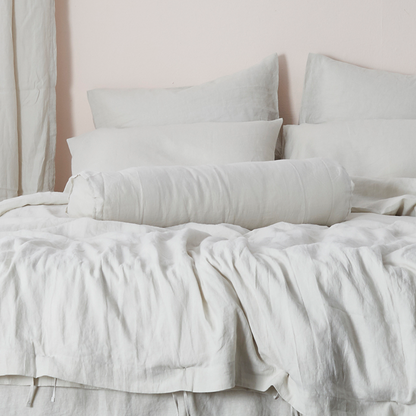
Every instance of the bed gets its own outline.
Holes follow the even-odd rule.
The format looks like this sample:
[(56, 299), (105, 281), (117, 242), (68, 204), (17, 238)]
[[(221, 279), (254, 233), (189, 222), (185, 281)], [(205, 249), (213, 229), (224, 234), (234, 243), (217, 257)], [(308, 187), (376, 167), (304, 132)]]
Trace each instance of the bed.
[[(347, 80), (374, 86), (369, 77), (389, 86), (390, 74), (342, 65), (325, 57), (312, 55), (309, 60), (300, 125), (284, 127), (283, 138), (278, 140), (281, 123), (277, 108), (278, 56), (271, 56), (253, 69), (202, 86), (171, 90), (94, 91), (89, 95), (97, 130), (69, 141), (73, 162), (73, 174), (64, 193), (41, 193), (0, 201), (0, 323), (1, 333), (0, 386), (2, 413), (9, 415), (85, 414), (164, 415), (412, 415), (415, 409), (416, 182), (411, 161), (413, 123), (408, 113), (389, 116), (389, 106), (376, 96), (369, 115), (356, 115), (347, 107), (354, 98)], [(337, 88), (322, 86), (326, 93), (319, 95), (318, 82), (336, 72)], [(367, 151), (349, 150), (358, 143), (368, 149), (377, 146), (378, 156), (371, 159)], [(330, 96), (348, 90), (349, 98), (334, 105)], [(397, 156), (389, 148), (391, 135), (396, 134)]]

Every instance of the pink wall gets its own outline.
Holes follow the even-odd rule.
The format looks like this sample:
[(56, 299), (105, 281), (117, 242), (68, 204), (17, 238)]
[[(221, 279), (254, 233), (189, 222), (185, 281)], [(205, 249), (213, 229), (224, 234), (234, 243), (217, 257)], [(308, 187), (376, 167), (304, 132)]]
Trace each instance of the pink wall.
[(65, 140), (94, 128), (86, 94), (87, 90), (99, 87), (168, 87), (198, 84), (252, 65), (273, 52), (280, 54), (280, 110), (286, 124), (296, 123), (301, 99), (305, 64), (309, 52), (323, 53), (334, 58), (369, 67), (408, 73), (416, 73), (416, 2), (411, 0), (177, 0), (56, 0), (56, 9), (58, 53), (57, 115), (58, 127), (56, 166), (57, 175), (56, 190), (62, 190), (70, 174), (70, 157)]

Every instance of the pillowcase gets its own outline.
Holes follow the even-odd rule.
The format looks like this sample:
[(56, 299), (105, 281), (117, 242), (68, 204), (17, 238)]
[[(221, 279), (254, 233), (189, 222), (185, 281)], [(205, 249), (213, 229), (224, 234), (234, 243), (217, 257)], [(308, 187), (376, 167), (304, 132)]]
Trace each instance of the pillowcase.
[(284, 157), (288, 159), (300, 159), (317, 157), (332, 158), (341, 164), (351, 176), (362, 176), (376, 178), (384, 178), (401, 177), (416, 178), (416, 120), (358, 120), (352, 121), (317, 124), (288, 125), (283, 127)]
[(278, 107), (278, 56), (275, 54), (264, 59), (261, 63), (243, 71), (197, 86), (185, 88), (157, 89), (97, 89), (88, 91), (88, 98), (91, 108), (96, 128), (127, 127), (134, 127), (142, 125), (158, 125), (209, 122), (230, 122), (264, 120), (273, 120), (279, 118)]
[(191, 165), (210, 164), (221, 164), (251, 161), (266, 161), (274, 159), (277, 138), (282, 124), (282, 119), (271, 121), (263, 121), (240, 123), (200, 123), (184, 125), (152, 126), (146, 126), (122, 129), (110, 129), (102, 128), (67, 140), (72, 157), (72, 175), (84, 170), (101, 171), (116, 171), (132, 167), (145, 166)]
[(71, 178), (68, 184), (69, 195), (68, 214), (72, 217), (89, 217), (101, 220), (112, 220), (166, 227), (192, 222), (208, 224), (229, 223), (252, 229), (267, 226), (280, 221), (295, 223), (312, 223), (328, 225), (344, 220), (350, 211), (352, 184), (346, 171), (334, 161), (318, 159), (301, 161), (250, 162), (222, 165), (151, 167), (132, 168), (118, 172), (83, 172)]
[(334, 60), (318, 54), (310, 54), (308, 59), (300, 115), (300, 123), (321, 123), (335, 121), (362, 119), (416, 119), (416, 76), (406, 75), (384, 71), (368, 69)]

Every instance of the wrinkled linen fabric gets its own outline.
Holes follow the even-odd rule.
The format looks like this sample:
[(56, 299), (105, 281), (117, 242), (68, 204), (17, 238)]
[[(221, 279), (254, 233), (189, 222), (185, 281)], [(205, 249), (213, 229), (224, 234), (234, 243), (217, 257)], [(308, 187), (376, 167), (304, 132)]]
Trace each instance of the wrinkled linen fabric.
[(94, 219), (123, 221), (164, 227), (193, 222), (208, 224), (230, 223), (252, 229), (270, 225), (279, 221), (328, 225), (343, 221), (350, 212), (351, 203), (352, 183), (346, 171), (334, 161), (321, 159), (309, 159), (307, 160), (286, 160), (263, 162), (251, 162), (222, 165), (151, 167), (132, 168), (117, 172), (83, 172), (71, 178), (66, 189), (69, 193), (68, 213), (72, 217), (89, 217)]
[(55, 178), (55, 162), (56, 116), (55, 111), (56, 59), (55, 0), (0, 0), (0, 149), (0, 200), (23, 194), (53, 190)]
[(412, 216), (416, 216), (416, 180), (412, 178), (395, 178), (383, 179), (356, 177), (352, 177), (354, 184), (354, 192), (352, 198), (352, 212), (368, 212), (387, 215)]
[(48, 376), (96, 387), (143, 393), (165, 393), (175, 391), (211, 392), (229, 389), (238, 386), (263, 392), (273, 385), (284, 400), (300, 412), (312, 416), (359, 414), (363, 416), (412, 415), (416, 410), (416, 321), (415, 313), (416, 271), (416, 220), (411, 217), (383, 216), (372, 214), (353, 214), (349, 220), (331, 227), (280, 223), (251, 231), (237, 226), (190, 224), (165, 229), (122, 222), (67, 218), (64, 205), (28, 206), (11, 210), (0, 217), (0, 283), (2, 298), (0, 305), (0, 375), (15, 374), (33, 377)]
[(56, 401), (51, 403), (52, 387), (38, 387), (32, 407), (21, 407), (28, 393), (27, 387), (0, 385), (0, 414), (10, 416), (52, 416), (63, 415), (104, 416), (175, 416), (182, 415), (197, 416), (294, 416), (298, 414), (292, 411), (292, 407), (281, 399), (275, 401), (272, 396), (250, 391), (234, 390), (212, 393), (197, 393), (187, 392), (186, 396), (182, 393), (153, 395), (130, 393), (101, 389), (97, 390), (74, 388), (56, 388)]
[(0, 216), (14, 209), (23, 207), (29, 205), (33, 206), (36, 205), (66, 205), (68, 202), (69, 196), (67, 193), (53, 192), (42, 192), (33, 194), (13, 198), (0, 202)]

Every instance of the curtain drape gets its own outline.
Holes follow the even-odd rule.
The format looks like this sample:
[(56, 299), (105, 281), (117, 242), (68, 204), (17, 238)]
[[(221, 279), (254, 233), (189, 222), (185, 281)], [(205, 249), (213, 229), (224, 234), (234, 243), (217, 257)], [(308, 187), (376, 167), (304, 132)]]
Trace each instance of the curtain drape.
[(0, 0), (0, 200), (23, 194), (53, 190), (55, 177), (54, 163), (56, 134), (56, 52), (55, 7), (54, 0)]

